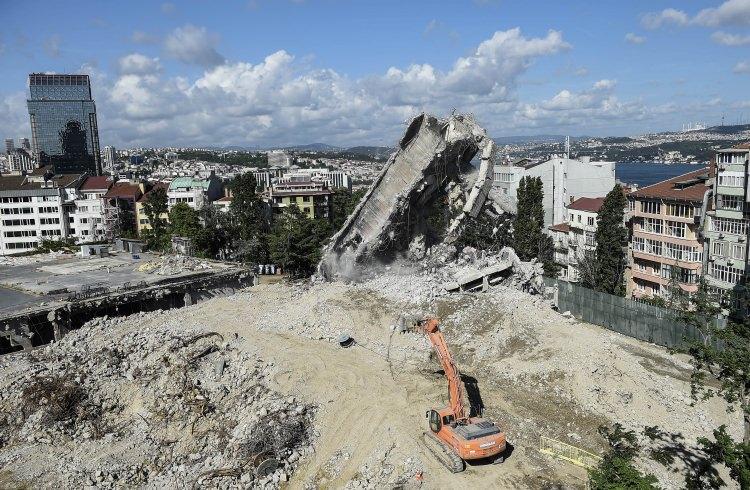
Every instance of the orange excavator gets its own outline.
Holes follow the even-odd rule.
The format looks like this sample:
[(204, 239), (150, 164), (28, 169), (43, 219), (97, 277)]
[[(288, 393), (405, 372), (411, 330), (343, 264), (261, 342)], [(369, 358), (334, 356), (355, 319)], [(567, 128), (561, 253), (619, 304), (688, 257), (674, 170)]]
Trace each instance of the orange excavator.
[(506, 446), (506, 437), (499, 427), (491, 421), (477, 417), (470, 417), (466, 415), (463, 403), (463, 392), (459, 371), (449, 350), (439, 326), (438, 318), (429, 317), (417, 322), (410, 330), (421, 332), (427, 335), (443, 368), (448, 381), (449, 395), (449, 406), (439, 410), (432, 409), (426, 412), (430, 430), (424, 433), (424, 439), (427, 446), (437, 459), (453, 473), (464, 471), (466, 460), (490, 460), (494, 463), (503, 463)]

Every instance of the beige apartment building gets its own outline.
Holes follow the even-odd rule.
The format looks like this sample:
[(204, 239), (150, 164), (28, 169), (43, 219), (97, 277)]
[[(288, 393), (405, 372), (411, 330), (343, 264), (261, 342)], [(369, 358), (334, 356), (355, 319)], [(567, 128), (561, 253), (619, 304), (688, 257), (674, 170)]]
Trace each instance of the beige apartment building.
[(701, 169), (669, 179), (633, 192), (628, 196), (632, 218), (632, 236), (629, 253), (630, 276), (627, 286), (627, 295), (638, 298), (665, 296), (674, 273), (681, 289), (688, 293), (696, 292), (702, 271), (703, 247), (699, 236), (700, 220), (704, 199), (708, 190), (709, 168)]

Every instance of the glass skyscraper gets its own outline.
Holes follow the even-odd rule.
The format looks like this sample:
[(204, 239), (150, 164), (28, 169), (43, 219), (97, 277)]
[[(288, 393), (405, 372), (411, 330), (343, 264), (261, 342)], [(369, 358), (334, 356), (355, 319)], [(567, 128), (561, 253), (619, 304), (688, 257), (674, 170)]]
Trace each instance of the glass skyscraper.
[(91, 175), (101, 175), (101, 161), (95, 103), (91, 94), (90, 80), (88, 75), (29, 74), (30, 98), (27, 102), (30, 119), (33, 153), (40, 165), (51, 165), (56, 173), (80, 173), (87, 172)]

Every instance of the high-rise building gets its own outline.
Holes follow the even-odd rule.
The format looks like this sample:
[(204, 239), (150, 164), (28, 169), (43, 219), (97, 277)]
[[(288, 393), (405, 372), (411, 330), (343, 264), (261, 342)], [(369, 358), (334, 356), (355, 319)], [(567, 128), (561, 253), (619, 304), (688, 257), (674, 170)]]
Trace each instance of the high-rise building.
[(105, 146), (104, 151), (104, 167), (111, 170), (114, 166), (116, 161), (116, 149), (112, 146)]
[(19, 137), (20, 148), (30, 152), (31, 150), (31, 146), (28, 138), (24, 137), (20, 138)]
[(14, 140), (11, 138), (7, 139), (5, 139), (5, 153), (10, 154), (15, 148), (14, 144)]
[(92, 98), (89, 75), (52, 75), (35, 73), (29, 75), (30, 98), (27, 102), (32, 133), (32, 143), (34, 156), (40, 165), (52, 165), (55, 173), (61, 174), (86, 172), (93, 175), (101, 175), (101, 161), (95, 103)]

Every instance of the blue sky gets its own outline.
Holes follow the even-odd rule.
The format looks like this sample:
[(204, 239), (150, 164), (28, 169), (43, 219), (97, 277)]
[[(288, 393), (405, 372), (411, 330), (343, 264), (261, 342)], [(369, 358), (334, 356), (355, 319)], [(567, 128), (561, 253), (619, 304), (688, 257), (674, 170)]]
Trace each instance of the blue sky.
[(89, 73), (92, 77), (102, 143), (122, 147), (144, 145), (277, 145), (322, 142), (341, 145), (365, 144), (392, 145), (411, 116), (425, 109), (442, 115), (454, 109), (471, 113), (496, 136), (525, 134), (626, 135), (680, 128), (683, 123), (698, 121), (715, 124), (750, 118), (750, 0), (704, 1), (545, 1), (475, 0), (425, 1), (269, 0), (164, 2), (154, 1), (92, 1), (46, 2), (29, 0), (4, 2), (0, 52), (0, 137), (16, 137), (30, 134), (25, 105), (28, 72)]

